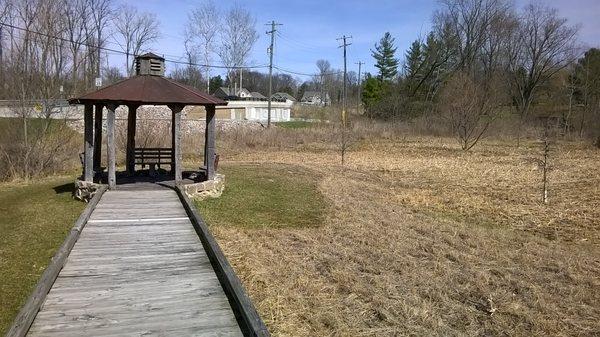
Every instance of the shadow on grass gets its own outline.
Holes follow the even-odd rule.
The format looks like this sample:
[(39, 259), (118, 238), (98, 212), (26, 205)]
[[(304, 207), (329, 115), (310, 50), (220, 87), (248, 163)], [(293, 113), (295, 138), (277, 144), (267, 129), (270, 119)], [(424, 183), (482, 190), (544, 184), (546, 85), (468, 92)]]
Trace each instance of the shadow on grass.
[(69, 194), (73, 193), (74, 189), (74, 184), (72, 183), (68, 183), (54, 187), (53, 188), (56, 194), (71, 193)]

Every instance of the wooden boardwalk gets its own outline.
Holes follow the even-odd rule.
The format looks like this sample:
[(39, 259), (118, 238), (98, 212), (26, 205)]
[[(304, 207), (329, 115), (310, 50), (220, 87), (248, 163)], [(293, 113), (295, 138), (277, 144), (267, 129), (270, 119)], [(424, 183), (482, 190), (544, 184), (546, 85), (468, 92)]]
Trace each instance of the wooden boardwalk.
[(170, 189), (156, 187), (144, 189), (108, 191), (103, 195), (69, 255), (65, 265), (61, 270), (28, 332), (28, 336), (242, 336), (241, 331), (230, 304), (205, 251), (176, 192)]

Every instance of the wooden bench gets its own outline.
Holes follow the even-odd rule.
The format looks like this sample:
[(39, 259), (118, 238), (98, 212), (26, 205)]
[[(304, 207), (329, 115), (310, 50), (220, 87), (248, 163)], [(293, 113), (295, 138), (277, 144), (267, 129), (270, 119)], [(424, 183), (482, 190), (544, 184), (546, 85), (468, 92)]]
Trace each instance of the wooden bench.
[(141, 165), (143, 170), (147, 164), (149, 167), (151, 172), (155, 171), (156, 167), (160, 168), (162, 164), (163, 165), (173, 165), (173, 150), (170, 148), (135, 148), (134, 153), (135, 165)]

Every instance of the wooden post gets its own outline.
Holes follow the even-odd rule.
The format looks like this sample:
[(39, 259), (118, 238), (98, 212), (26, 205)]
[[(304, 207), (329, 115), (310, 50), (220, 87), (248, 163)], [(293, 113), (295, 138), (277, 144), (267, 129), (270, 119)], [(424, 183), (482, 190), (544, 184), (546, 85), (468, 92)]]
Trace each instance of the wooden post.
[(171, 121), (171, 169), (170, 167), (171, 174), (174, 174), (175, 170), (175, 133), (176, 135), (175, 128), (175, 122), (176, 124), (175, 117), (175, 112), (173, 111), (174, 107), (170, 106), (168, 107), (172, 110)]
[(181, 140), (181, 112), (184, 106), (180, 105), (172, 105), (174, 106), (169, 106), (172, 111), (172, 150), (173, 162), (175, 181), (176, 185), (180, 184), (182, 179), (182, 163)]
[(84, 108), (84, 164), (83, 162), (84, 170), (84, 175), (83, 179), (86, 181), (91, 182), (93, 181), (93, 146), (94, 142), (93, 135), (93, 106), (90, 104), (86, 104)]
[(115, 112), (117, 105), (113, 104), (106, 105), (108, 111), (107, 114), (107, 147), (108, 169), (108, 183), (109, 189), (114, 189), (116, 186), (116, 166), (115, 143)]
[(101, 167), (101, 160), (102, 136), (103, 108), (103, 104), (95, 104), (94, 129), (94, 146), (93, 163), (94, 171), (99, 174)]
[(126, 153), (127, 173), (132, 176), (135, 172), (135, 146), (136, 124), (136, 111), (139, 106), (131, 105), (128, 108), (128, 114), (127, 137), (127, 149)]
[(212, 180), (215, 175), (214, 162), (215, 164), (215, 105), (205, 105), (206, 113), (205, 142), (204, 159), (206, 170), (206, 175), (208, 180)]

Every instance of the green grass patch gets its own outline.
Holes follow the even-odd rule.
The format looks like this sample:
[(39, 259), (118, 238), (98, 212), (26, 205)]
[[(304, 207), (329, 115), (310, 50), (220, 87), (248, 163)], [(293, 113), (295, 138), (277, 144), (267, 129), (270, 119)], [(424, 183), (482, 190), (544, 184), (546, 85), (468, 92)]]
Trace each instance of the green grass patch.
[(284, 128), (290, 129), (294, 129), (307, 128), (315, 124), (313, 123), (315, 122), (301, 121), (290, 121), (286, 122), (280, 122), (274, 123), (278, 126)]
[(271, 166), (259, 165), (236, 165), (223, 167), (221, 171), (226, 175), (226, 186), (223, 195), (219, 198), (195, 202), (197, 207), (207, 222), (212, 226), (231, 226), (247, 228), (265, 228), (308, 227), (319, 226), (322, 222), (327, 206), (324, 198), (317, 187), (317, 178), (313, 173), (295, 166), (281, 165)]
[(86, 204), (72, 199), (71, 195), (74, 178), (70, 177), (54, 177), (30, 183), (8, 183), (0, 184), (0, 335), (4, 335), (22, 305), (30, 294), (51, 258), (60, 246)]

